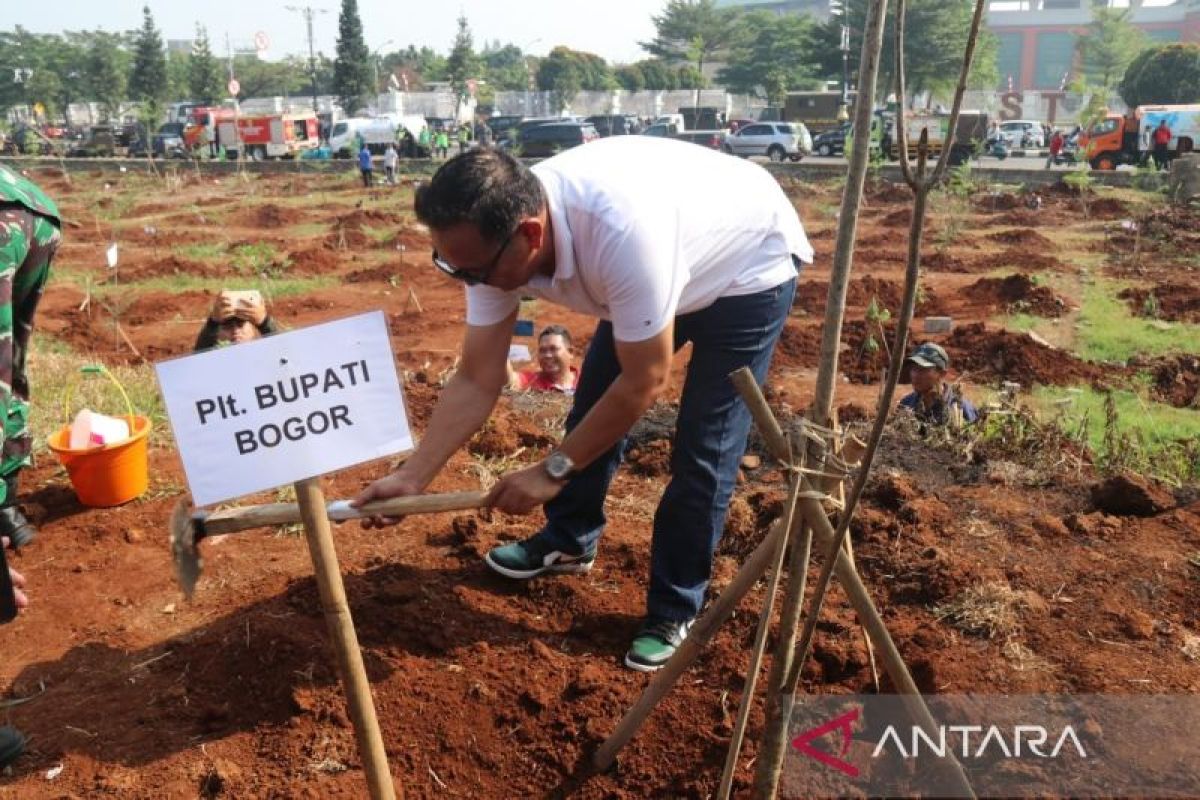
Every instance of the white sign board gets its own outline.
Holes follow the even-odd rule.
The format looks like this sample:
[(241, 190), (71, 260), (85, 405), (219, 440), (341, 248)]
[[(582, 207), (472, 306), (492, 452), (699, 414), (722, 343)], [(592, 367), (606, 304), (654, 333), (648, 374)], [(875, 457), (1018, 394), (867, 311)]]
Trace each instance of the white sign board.
[(156, 364), (156, 371), (195, 505), (206, 506), (335, 471), (414, 448), (383, 311), (377, 311)]

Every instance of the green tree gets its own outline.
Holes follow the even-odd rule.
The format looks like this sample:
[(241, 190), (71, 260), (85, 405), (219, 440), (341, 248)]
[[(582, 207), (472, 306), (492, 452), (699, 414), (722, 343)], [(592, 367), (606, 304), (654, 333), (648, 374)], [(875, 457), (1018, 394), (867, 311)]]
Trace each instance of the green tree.
[(536, 85), (541, 91), (551, 91), (556, 109), (560, 111), (568, 109), (583, 86), (580, 63), (569, 48), (557, 46), (539, 63), (536, 78)]
[(697, 73), (703, 76), (704, 66), (723, 55), (739, 35), (734, 11), (716, 8), (715, 0), (669, 0), (662, 14), (651, 17), (657, 30), (653, 41), (641, 43), (642, 48), (654, 56), (670, 63), (689, 63), (694, 65)]
[(678, 74), (660, 59), (649, 59), (637, 63), (636, 65), (642, 73), (645, 83), (645, 88), (649, 90), (672, 90), (678, 88)]
[(739, 15), (739, 36), (730, 50), (726, 65), (718, 74), (718, 80), (731, 92), (758, 95), (773, 105), (782, 105), (788, 90), (812, 86), (815, 82), (815, 66), (811, 63), (813, 24), (809, 17), (798, 15), (779, 16), (762, 11)]
[(383, 69), (407, 77), (409, 90), (416, 91), (422, 90), (429, 82), (445, 80), (447, 75), (447, 59), (427, 46), (418, 49), (410, 44), (406, 49), (385, 55), (383, 59)]
[[(905, 30), (905, 64), (906, 86), (911, 95), (928, 91), (950, 91), (956, 83), (973, 13), (973, 0), (908, 0)], [(869, 0), (845, 0), (842, 13), (834, 15), (815, 29), (813, 59), (818, 77), (839, 81), (842, 77), (841, 27), (848, 24), (850, 30), (849, 64), (852, 84), (857, 73)], [(993, 88), (999, 79), (996, 63), (998, 44), (996, 36), (981, 29), (968, 84), (973, 88)], [(894, 88), (894, 17), (890, 14), (886, 21), (879, 73), (878, 89), (881, 97), (886, 97)]]
[(511, 44), (502, 46), (497, 42), (485, 47), (481, 53), (483, 72), (489, 86), (498, 91), (521, 91), (527, 89), (529, 78), (525, 56), (519, 48)]
[(253, 55), (242, 55), (234, 57), (234, 72), (241, 86), (240, 97), (284, 96), (305, 95), (310, 87), (310, 80), (307, 68), (307, 59), (297, 56), (277, 62), (263, 61)]
[(129, 79), (128, 88), (131, 98), (142, 104), (145, 118), (151, 124), (156, 125), (169, 89), (166, 61), (161, 35), (156, 27), (149, 6), (143, 6), (143, 25), (134, 38), (134, 57)]
[(196, 101), (211, 105), (224, 95), (223, 72), (220, 65), (212, 51), (206, 27), (196, 24), (196, 37), (188, 63), (187, 82), (189, 95)]
[(1132, 10), (1096, 6), (1092, 11), (1092, 19), (1085, 34), (1079, 38), (1077, 46), (1083, 73), (1087, 77), (1089, 84), (1101, 87), (1107, 94), (1118, 86), (1131, 62), (1147, 44), (1147, 36), (1131, 22)]
[(1120, 93), (1126, 104), (1132, 107), (1149, 104), (1184, 104), (1200, 102), (1200, 44), (1166, 44), (1148, 49), (1137, 56), (1130, 64), (1120, 85)]
[(124, 48), (124, 37), (120, 34), (110, 33), (100, 29), (86, 34), (88, 39), (84, 77), (86, 96), (100, 105), (102, 115), (105, 119), (118, 120), (120, 116), (120, 106), (125, 99), (130, 60), (128, 52)]
[(628, 64), (617, 67), (614, 72), (614, 75), (621, 88), (630, 91), (639, 91), (646, 88), (646, 80), (641, 68), (638, 64)]
[(372, 84), (371, 56), (364, 39), (362, 24), (358, 13), (357, 0), (342, 0), (334, 66), (334, 91), (347, 114), (353, 114), (373, 95)]
[(451, 51), (446, 61), (446, 69), (451, 88), (456, 96), (456, 103), (459, 108), (469, 99), (468, 80), (477, 79), (480, 73), (480, 61), (474, 50), (472, 34), (466, 17), (460, 15), (457, 21), (457, 31)]

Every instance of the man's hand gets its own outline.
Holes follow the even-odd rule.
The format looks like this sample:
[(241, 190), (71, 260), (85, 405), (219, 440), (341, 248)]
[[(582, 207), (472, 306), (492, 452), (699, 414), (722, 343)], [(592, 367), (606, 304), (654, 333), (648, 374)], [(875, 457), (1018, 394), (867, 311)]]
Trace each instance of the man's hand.
[(222, 291), (217, 295), (215, 299), (209, 315), (209, 319), (216, 323), (220, 323), (230, 317), (235, 315), (236, 311), (232, 297), (228, 292)]
[[(23, 609), (29, 606), (28, 598), (23, 591), (26, 584), (26, 580), (22, 574), (9, 567), (8, 570), (14, 591), (15, 603), (18, 609)], [(0, 547), (7, 548), (10, 542), (9, 537), (2, 537), (0, 540)]]
[(267, 313), (264, 302), (261, 295), (256, 293), (251, 299), (243, 298), (238, 300), (234, 313), (237, 317), (249, 321), (257, 327), (261, 326), (267, 317)]
[[(351, 501), (350, 505), (355, 508), (359, 508), (368, 503), (399, 497), (416, 495), (421, 493), (424, 487), (397, 471), (368, 485), (362, 492)], [(377, 515), (361, 519), (363, 529), (381, 528), (399, 523), (404, 518), (399, 516), (384, 516)]]
[(550, 478), (542, 464), (538, 464), (503, 476), (490, 492), (485, 500), (485, 506), (513, 514), (528, 514), (557, 495), (565, 484)]

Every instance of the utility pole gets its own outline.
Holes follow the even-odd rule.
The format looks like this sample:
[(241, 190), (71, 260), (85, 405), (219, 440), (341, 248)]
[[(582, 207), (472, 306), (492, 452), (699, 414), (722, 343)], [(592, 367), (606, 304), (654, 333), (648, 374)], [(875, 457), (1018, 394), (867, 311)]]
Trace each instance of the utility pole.
[(839, 121), (847, 121), (849, 117), (849, 76), (850, 28), (844, 24), (841, 28), (841, 42), (840, 46), (843, 62), (843, 75), (841, 105), (838, 114)]
[(317, 87), (317, 77), (314, 42), (313, 25), (313, 17), (315, 13), (329, 13), (327, 9), (308, 6), (301, 7), (290, 5), (286, 5), (285, 9), (299, 13), (305, 18), (307, 33), (307, 39), (309, 51), (309, 66), (311, 82), (313, 113), (319, 113)]

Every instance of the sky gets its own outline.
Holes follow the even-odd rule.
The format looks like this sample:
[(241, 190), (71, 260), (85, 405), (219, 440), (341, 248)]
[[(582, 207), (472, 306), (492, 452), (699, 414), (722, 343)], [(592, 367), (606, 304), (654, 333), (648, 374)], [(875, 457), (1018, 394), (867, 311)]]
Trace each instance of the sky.
[[(477, 51), (493, 40), (514, 44), (529, 54), (544, 55), (557, 44), (594, 53), (613, 63), (626, 63), (648, 57), (637, 43), (651, 39), (655, 30), (650, 16), (661, 12), (667, 0), (461, 0), (457, 2), (389, 0), (357, 0), (368, 47), (385, 53), (414, 43), (447, 54), (452, 45), (460, 12), (468, 19)], [(112, 31), (140, 28), (143, 4), (148, 6), (164, 39), (191, 39), (197, 22), (206, 26), (215, 51), (223, 52), (226, 33), (236, 46), (252, 47), (256, 32), (266, 33), (271, 45), (265, 57), (272, 61), (291, 53), (308, 54), (303, 15), (285, 9), (289, 5), (328, 9), (328, 13), (314, 13), (315, 48), (332, 57), (335, 47), (340, 0), (75, 0), (24, 2), (0, 0), (6, 8), (0, 16), (0, 25), (6, 30), (18, 25), (37, 33), (100, 28)]]

